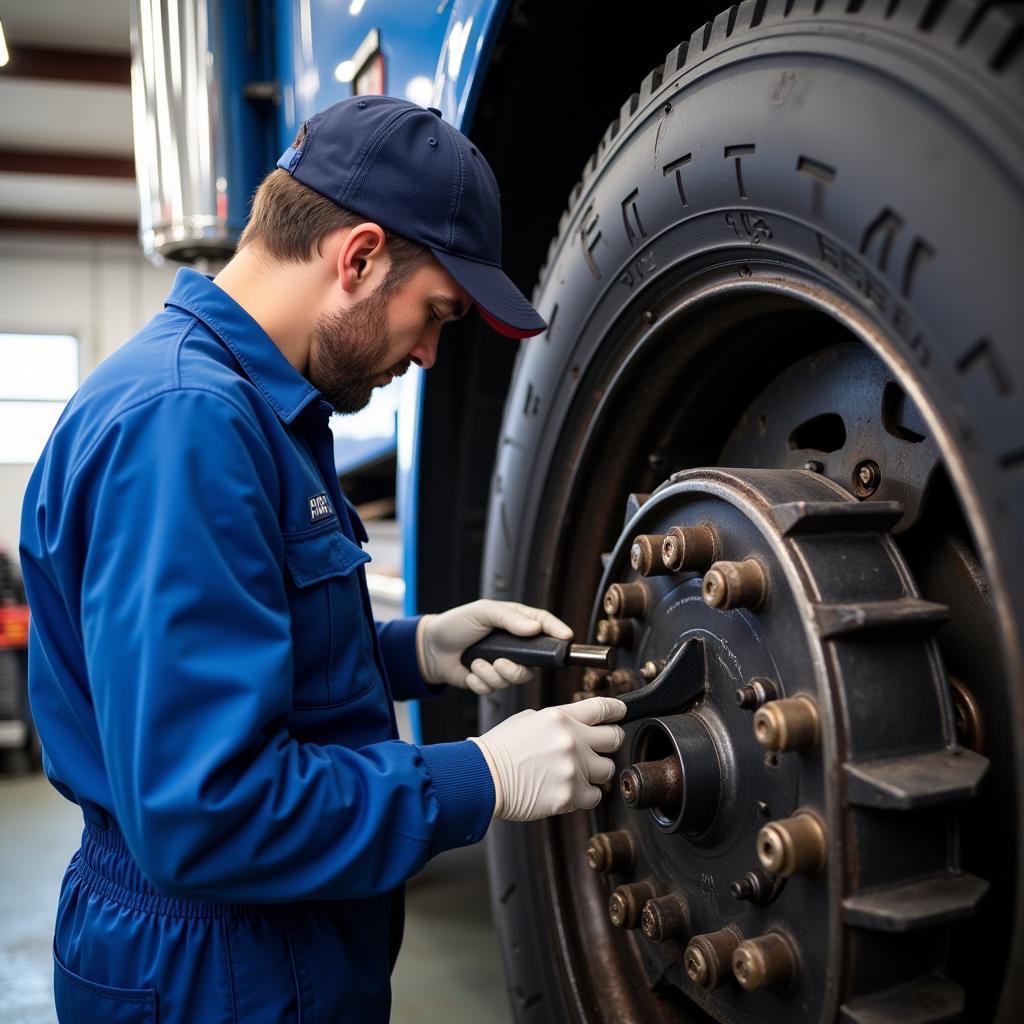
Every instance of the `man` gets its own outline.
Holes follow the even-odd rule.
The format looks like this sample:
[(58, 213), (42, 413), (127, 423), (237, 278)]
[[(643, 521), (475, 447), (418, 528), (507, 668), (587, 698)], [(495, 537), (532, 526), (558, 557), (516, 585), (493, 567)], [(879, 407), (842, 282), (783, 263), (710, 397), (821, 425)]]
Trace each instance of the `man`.
[(401, 938), (402, 884), (439, 851), (479, 841), (493, 816), (525, 821), (596, 804), (622, 737), (623, 703), (603, 697), (514, 716), (479, 738), (419, 747), (398, 741), (391, 698), (426, 698), (450, 684), (483, 693), (530, 678), (527, 669), (507, 661), (460, 663), (463, 650), (495, 627), (568, 638), (570, 629), (547, 611), (485, 600), (437, 615), (374, 626), (364, 581), (363, 527), (338, 488), (328, 421), (332, 411), (351, 412), (411, 363), (431, 367), (441, 326), (474, 305), (501, 332), (523, 338), (544, 329), (542, 319), (499, 269), (499, 192), (479, 151), (433, 112), (391, 98), (347, 100), (314, 117), (258, 190), (238, 253), (214, 281), (180, 270), (164, 311), (92, 374), (68, 406), (32, 476), (24, 506), (21, 550), (32, 617), (30, 689), (52, 783), (83, 809), (86, 831), (63, 883), (54, 943), (56, 1003), (60, 1021), (263, 1022), (376, 1022), (389, 1016), (389, 975)]

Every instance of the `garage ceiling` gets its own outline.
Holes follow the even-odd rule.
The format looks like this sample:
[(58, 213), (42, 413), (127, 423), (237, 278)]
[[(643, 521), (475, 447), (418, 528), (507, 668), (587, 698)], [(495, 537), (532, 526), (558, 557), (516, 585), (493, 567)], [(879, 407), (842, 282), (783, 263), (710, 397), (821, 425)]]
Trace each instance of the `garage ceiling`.
[(137, 204), (132, 161), (132, 134), (129, 77), (129, 0), (100, 0), (71, 4), (64, 0), (0, 0), (0, 16), (10, 53), (10, 64), (0, 69), (0, 228), (36, 231), (70, 231), (134, 235), (137, 219)]

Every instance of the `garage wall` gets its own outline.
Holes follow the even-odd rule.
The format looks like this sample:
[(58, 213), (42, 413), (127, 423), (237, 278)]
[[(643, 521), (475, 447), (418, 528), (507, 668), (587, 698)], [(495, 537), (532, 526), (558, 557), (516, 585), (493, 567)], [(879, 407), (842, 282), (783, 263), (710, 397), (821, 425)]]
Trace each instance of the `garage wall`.
[[(81, 379), (161, 309), (176, 269), (172, 264), (157, 268), (144, 259), (137, 244), (127, 239), (22, 236), (0, 233), (0, 332), (30, 332), (71, 334), (79, 339)], [(20, 528), (21, 503), (32, 468), (28, 465), (0, 465), (0, 547), (16, 554)]]

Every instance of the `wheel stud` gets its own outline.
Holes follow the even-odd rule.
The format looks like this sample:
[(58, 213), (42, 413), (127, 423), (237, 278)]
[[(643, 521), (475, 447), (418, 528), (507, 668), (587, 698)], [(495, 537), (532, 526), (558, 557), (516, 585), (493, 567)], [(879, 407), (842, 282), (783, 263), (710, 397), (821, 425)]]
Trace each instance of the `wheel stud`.
[(770, 701), (756, 711), (753, 720), (754, 734), (759, 743), (767, 749), (777, 752), (799, 751), (810, 752), (818, 748), (820, 739), (819, 716), (815, 701), (807, 695)]
[(881, 471), (877, 463), (872, 460), (864, 460), (855, 467), (852, 479), (854, 493), (860, 498), (869, 497), (877, 490), (881, 482)]
[(611, 922), (617, 927), (628, 929), (635, 929), (639, 927), (643, 908), (647, 901), (655, 897), (654, 887), (649, 882), (638, 882), (619, 886), (614, 890), (609, 899), (608, 909)]
[(683, 777), (678, 757), (671, 755), (662, 760), (637, 763), (626, 769), (620, 774), (620, 789), (624, 800), (629, 807), (638, 809), (676, 805), (681, 802), (683, 794)]
[(735, 697), (737, 704), (741, 709), (756, 710), (766, 703), (777, 699), (779, 693), (777, 685), (770, 679), (759, 677), (755, 677), (748, 683), (736, 690)]
[(592, 694), (598, 691), (601, 687), (606, 677), (607, 673), (596, 669), (586, 669), (583, 674), (582, 681), (582, 687), (588, 694)]
[(756, 608), (762, 604), (765, 596), (765, 577), (760, 565), (755, 559), (747, 559), (741, 562), (719, 561), (714, 563), (704, 575), (702, 586), (702, 597), (708, 605), (723, 611), (741, 607)]
[(597, 833), (590, 838), (586, 851), (586, 859), (590, 868), (601, 874), (622, 873), (632, 869), (635, 855), (634, 841), (631, 834), (623, 829), (611, 832)]
[(669, 574), (674, 570), (665, 565), (662, 559), (662, 546), (666, 535), (654, 534), (637, 536), (632, 543), (630, 554), (631, 567), (645, 577)]
[(612, 696), (633, 691), (641, 685), (641, 679), (639, 674), (629, 669), (616, 669), (607, 675), (608, 693)]
[(641, 928), (645, 936), (655, 942), (662, 942), (677, 936), (689, 929), (689, 914), (686, 902), (677, 895), (671, 894), (649, 900), (644, 904), (641, 915)]
[(683, 965), (689, 978), (698, 985), (709, 990), (713, 990), (732, 977), (732, 957), (741, 940), (740, 934), (730, 927), (719, 931), (693, 936), (684, 952)]
[(629, 646), (633, 639), (633, 620), (628, 619), (603, 619), (598, 621), (595, 631), (596, 640), (598, 644), (616, 647), (621, 646)]
[(654, 680), (665, 666), (665, 660), (649, 660), (643, 664), (640, 670), (640, 675), (643, 680), (649, 682)]
[(787, 877), (795, 875), (817, 875), (825, 866), (827, 845), (824, 827), (816, 816), (808, 812), (799, 812), (792, 817), (769, 823), (760, 830), (757, 839), (757, 853), (762, 866), (770, 873)]
[(743, 875), (730, 884), (730, 893), (737, 901), (748, 901), (757, 906), (763, 906), (770, 902), (777, 895), (781, 885), (779, 880), (771, 876), (761, 868), (754, 868)]
[(738, 945), (732, 955), (733, 972), (742, 987), (751, 992), (765, 989), (783, 989), (792, 986), (796, 976), (797, 958), (791, 943), (779, 933), (772, 932), (754, 939), (745, 940)]
[(603, 607), (606, 614), (611, 617), (620, 619), (635, 618), (643, 618), (646, 614), (648, 606), (648, 590), (642, 583), (614, 583), (608, 589), (603, 599)]
[(665, 570), (673, 572), (705, 572), (715, 559), (716, 535), (708, 526), (697, 526), (673, 526), (663, 538), (661, 548), (661, 559)]

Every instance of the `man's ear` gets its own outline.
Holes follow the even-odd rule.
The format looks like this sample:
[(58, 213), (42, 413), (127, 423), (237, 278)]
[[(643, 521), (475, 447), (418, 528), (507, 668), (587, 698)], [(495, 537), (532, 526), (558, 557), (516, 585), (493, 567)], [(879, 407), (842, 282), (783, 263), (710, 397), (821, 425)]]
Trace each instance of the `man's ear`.
[(382, 228), (375, 223), (365, 222), (351, 229), (339, 248), (337, 258), (337, 277), (342, 290), (354, 296), (358, 292), (371, 290), (383, 277), (388, 268), (388, 260), (385, 253), (386, 237)]

